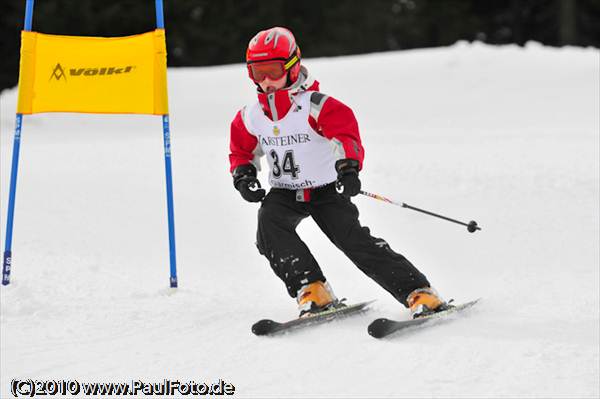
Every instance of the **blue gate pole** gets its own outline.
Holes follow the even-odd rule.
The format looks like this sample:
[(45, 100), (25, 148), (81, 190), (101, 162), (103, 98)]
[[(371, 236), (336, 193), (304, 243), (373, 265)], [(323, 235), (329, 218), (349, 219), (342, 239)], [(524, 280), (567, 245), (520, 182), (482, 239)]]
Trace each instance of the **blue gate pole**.
[(176, 266), (176, 254), (175, 239), (173, 194), (172, 181), (171, 154), (169, 119), (168, 115), (162, 115), (163, 129), (164, 146), (165, 160), (166, 183), (167, 199), (168, 223), (169, 235), (170, 267), (170, 286), (174, 288), (178, 286)]
[[(12, 262), (12, 240), (15, 202), (16, 198), (16, 191), (18, 168), (22, 122), (23, 118), (21, 113), (16, 113), (16, 124), (13, 145), (12, 161), (10, 181), (9, 201), (8, 204), (5, 243), (5, 250), (3, 254), (2, 285), (8, 285), (10, 282), (10, 277)], [(31, 31), (34, 5), (34, 0), (26, 0), (26, 6), (24, 26), (24, 30)]]
[(164, 29), (164, 23), (163, 4), (163, 0), (155, 0), (156, 16), (156, 27), (159, 29)]
[[(175, 240), (174, 217), (173, 192), (172, 183), (171, 150), (169, 119), (169, 114), (162, 116), (165, 162), (167, 201), (169, 240), (170, 262), (170, 287), (176, 288), (178, 285), (176, 267), (176, 251)], [(159, 29), (164, 29), (163, 0), (155, 0), (156, 16), (156, 27)]]

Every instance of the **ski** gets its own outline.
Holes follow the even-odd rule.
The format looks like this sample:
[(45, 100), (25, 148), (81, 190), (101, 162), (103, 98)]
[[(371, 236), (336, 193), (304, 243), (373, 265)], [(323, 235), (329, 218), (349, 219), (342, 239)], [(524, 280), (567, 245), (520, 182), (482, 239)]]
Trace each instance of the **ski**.
[(302, 318), (298, 318), (285, 322), (277, 322), (273, 320), (267, 319), (260, 320), (252, 326), (252, 332), (256, 335), (260, 336), (265, 335), (273, 335), (311, 326), (322, 324), (333, 320), (343, 318), (352, 315), (358, 314), (367, 310), (368, 306), (375, 301), (368, 301), (359, 303), (335, 308), (321, 312), (315, 315)]
[(432, 314), (428, 316), (402, 321), (393, 320), (385, 318), (380, 318), (373, 321), (368, 327), (368, 333), (375, 338), (382, 338), (394, 333), (405, 330), (408, 328), (418, 326), (436, 320), (444, 318), (451, 314), (459, 312), (476, 304), (480, 299), (475, 300), (458, 305), (454, 305), (447, 310)]

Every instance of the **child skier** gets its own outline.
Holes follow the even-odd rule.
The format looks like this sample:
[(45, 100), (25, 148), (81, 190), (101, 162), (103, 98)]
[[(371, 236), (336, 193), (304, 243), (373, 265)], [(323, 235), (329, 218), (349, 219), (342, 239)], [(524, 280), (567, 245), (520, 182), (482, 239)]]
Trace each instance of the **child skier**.
[[(302, 219), (311, 216), (325, 234), (361, 271), (374, 280), (410, 310), (414, 318), (447, 309), (447, 305), (430, 286), (425, 276), (403, 256), (393, 251), (384, 239), (372, 237), (368, 228), (359, 224), (357, 207), (349, 199), (361, 191), (359, 176), (364, 156), (357, 122), (351, 109), (339, 101), (319, 91), (319, 84), (300, 63), (301, 55), (293, 34), (285, 28), (275, 27), (259, 32), (248, 44), (246, 59), (249, 76), (257, 86), (258, 102), (245, 107), (237, 113), (231, 125), (230, 150), (230, 169), (235, 187), (247, 202), (263, 202), (258, 213), (257, 245), (259, 252), (267, 258), (273, 271), (285, 284), (289, 295), (297, 300), (301, 318), (340, 305), (317, 262), (306, 245), (296, 233), (296, 227)], [(269, 182), (272, 188), (267, 195), (256, 177), (262, 155), (267, 157), (270, 170)]]

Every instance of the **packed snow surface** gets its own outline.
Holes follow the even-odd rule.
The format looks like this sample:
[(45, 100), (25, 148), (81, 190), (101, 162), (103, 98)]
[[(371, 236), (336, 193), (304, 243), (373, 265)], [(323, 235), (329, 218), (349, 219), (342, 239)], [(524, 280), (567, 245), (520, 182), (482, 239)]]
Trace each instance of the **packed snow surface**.
[[(254, 89), (243, 64), (216, 67), (169, 69), (169, 86), (179, 289), (168, 289), (169, 265), (162, 127), (160, 117), (120, 115), (43, 114), (24, 117), (14, 230), (12, 283), (1, 288), (1, 398), (9, 398), (12, 379), (74, 379), (91, 382), (161, 381), (165, 378), (211, 382), (222, 379), (233, 384), (238, 397), (599, 397), (599, 118), (600, 56), (598, 49), (550, 48), (531, 43), (524, 47), (460, 43), (446, 48), (303, 60), (321, 84), (321, 90), (354, 108), (367, 154), (361, 178), (365, 190), (466, 221), (476, 220), (484, 230), (470, 235), (464, 227), (361, 196), (354, 199), (361, 212), (360, 221), (415, 264), (445, 298), (460, 302), (482, 297), (480, 304), (450, 321), (386, 340), (375, 340), (366, 333), (368, 322), (378, 317), (408, 319), (408, 312), (338, 251), (308, 218), (298, 230), (317, 258), (337, 295), (352, 302), (377, 299), (370, 313), (280, 337), (260, 338), (251, 334), (250, 326), (262, 317), (283, 320), (296, 316), (296, 305), (254, 246), (257, 205), (245, 202), (234, 189), (228, 169), (229, 124), (240, 107), (254, 100)], [(17, 92), (12, 89), (1, 94), (1, 233), (4, 240)]]

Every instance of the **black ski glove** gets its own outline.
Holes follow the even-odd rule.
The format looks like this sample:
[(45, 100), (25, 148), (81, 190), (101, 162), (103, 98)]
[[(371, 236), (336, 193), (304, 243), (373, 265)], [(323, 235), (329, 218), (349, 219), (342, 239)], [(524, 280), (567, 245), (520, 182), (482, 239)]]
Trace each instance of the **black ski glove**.
[(261, 188), (261, 184), (257, 178), (257, 172), (255, 166), (251, 164), (238, 166), (233, 172), (234, 187), (238, 190), (244, 199), (249, 202), (259, 202), (264, 198), (266, 191)]
[(359, 194), (361, 187), (361, 183), (358, 177), (359, 165), (359, 161), (352, 159), (344, 159), (336, 161), (335, 168), (338, 174), (336, 182), (336, 188), (339, 193), (345, 197), (351, 197)]

